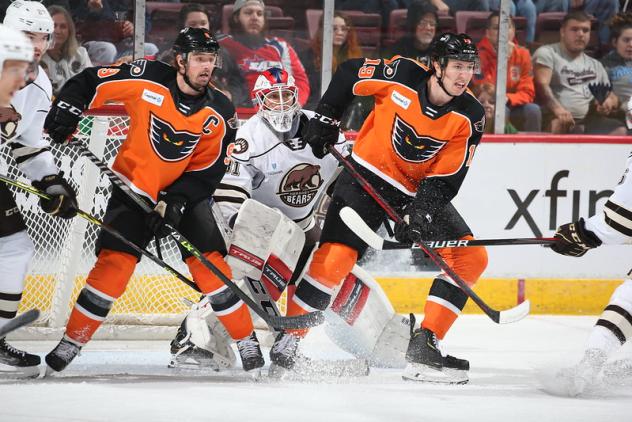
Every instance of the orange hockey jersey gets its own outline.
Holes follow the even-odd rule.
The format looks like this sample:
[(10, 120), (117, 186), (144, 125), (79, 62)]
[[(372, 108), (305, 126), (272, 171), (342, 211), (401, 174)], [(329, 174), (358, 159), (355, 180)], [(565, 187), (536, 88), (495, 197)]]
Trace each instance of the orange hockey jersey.
[(427, 84), (431, 73), (425, 66), (411, 59), (396, 56), (390, 60), (376, 59), (353, 59), (341, 64), (319, 104), (328, 104), (341, 114), (355, 95), (375, 97), (375, 107), (360, 130), (353, 149), (353, 157), (356, 162), (388, 183), (410, 196), (414, 196), (421, 181), (427, 178), (442, 178), (450, 189), (452, 196), (456, 195), (465, 176), (483, 132), (485, 124), (483, 107), (469, 91), (440, 107), (430, 104), (427, 94)]
[(233, 105), (220, 91), (209, 88), (204, 95), (197, 97), (186, 96), (177, 89), (175, 69), (165, 63), (141, 60), (119, 66), (88, 68), (68, 81), (64, 86), (56, 101), (63, 100), (78, 107), (95, 108), (111, 102), (122, 103), (130, 119), (129, 132), (119, 151), (112, 168), (136, 192), (156, 201), (161, 190), (176, 190), (190, 201), (196, 202), (210, 197), (225, 172), (225, 162), (227, 148), (234, 140), (237, 124), (237, 119)]

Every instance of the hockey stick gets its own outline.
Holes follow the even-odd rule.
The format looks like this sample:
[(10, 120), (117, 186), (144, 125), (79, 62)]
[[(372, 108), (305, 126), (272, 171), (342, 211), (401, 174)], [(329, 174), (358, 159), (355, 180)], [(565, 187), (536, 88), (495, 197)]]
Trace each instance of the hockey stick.
[[(166, 227), (170, 232), (170, 236), (204, 265), (269, 325), (277, 329), (296, 329), (312, 327), (324, 323), (324, 315), (319, 311), (309, 313), (304, 315), (288, 317), (275, 317), (268, 314), (260, 307), (232, 281), (227, 277), (213, 264), (190, 242), (174, 228), (167, 223)], [(74, 139), (69, 143), (76, 148), (87, 158), (91, 161), (110, 179), (111, 183), (120, 189), (146, 213), (150, 213), (154, 210), (135, 192), (128, 186), (98, 157), (91, 152), (83, 143), (76, 139)]]
[[(196, 291), (201, 292), (199, 288), (195, 283), (160, 259), (127, 239), (119, 232), (95, 217), (80, 209), (77, 209), (77, 215), (94, 224), (100, 227), (125, 244), (133, 249), (137, 252), (147, 257), (161, 267)], [(50, 196), (34, 187), (16, 180), (0, 175), (0, 181), (36, 195), (45, 199), (50, 199)]]
[[(359, 216), (355, 210), (349, 207), (345, 207), (340, 210), (340, 216), (344, 223), (352, 230), (366, 243), (372, 248), (378, 250), (393, 250), (417, 248), (419, 246), (388, 240), (382, 237), (370, 228), (363, 219)], [(555, 238), (512, 238), (508, 239), (485, 239), (463, 240), (451, 240), (429, 241), (424, 242), (426, 246), (433, 249), (459, 247), (488, 246), (513, 245), (549, 245), (555, 242)]]
[[(530, 307), (530, 302), (527, 300), (516, 306), (507, 310), (499, 311), (492, 308), (483, 301), (459, 275), (431, 248), (430, 248), (420, 239), (419, 247), (429, 256), (432, 261), (456, 283), (479, 307), (479, 308), (495, 322), (501, 324), (515, 322), (520, 320), (529, 314)], [(329, 146), (328, 150), (345, 168), (363, 188), (384, 210), (391, 219), (397, 223), (403, 222), (403, 220), (378, 192), (355, 168), (352, 163), (342, 156), (333, 146)]]
[(40, 316), (40, 311), (36, 309), (32, 309), (19, 315), (12, 319), (6, 324), (0, 328), (0, 338), (4, 337), (8, 334), (35, 321)]

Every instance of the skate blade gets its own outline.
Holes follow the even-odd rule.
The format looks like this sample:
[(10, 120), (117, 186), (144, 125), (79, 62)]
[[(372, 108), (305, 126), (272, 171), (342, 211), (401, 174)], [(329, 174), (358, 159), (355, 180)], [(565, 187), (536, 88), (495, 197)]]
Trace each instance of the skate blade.
[(245, 372), (253, 381), (257, 381), (261, 380), (262, 376), (262, 373), (261, 368), (256, 368), (249, 371), (245, 371)]
[(219, 372), (220, 368), (216, 362), (212, 360), (204, 360), (189, 358), (176, 358), (172, 357), (172, 358), (167, 366), (168, 368), (176, 370), (185, 370), (183, 371), (192, 370), (203, 370), (208, 371)]
[(445, 368), (438, 370), (427, 365), (420, 364), (408, 363), (402, 375), (402, 379), (409, 381), (437, 384), (452, 385), (462, 385), (468, 383), (469, 379), (467, 371)]
[(2, 364), (0, 364), (0, 379), (27, 379), (38, 378), (40, 375), (40, 366), (18, 367)]

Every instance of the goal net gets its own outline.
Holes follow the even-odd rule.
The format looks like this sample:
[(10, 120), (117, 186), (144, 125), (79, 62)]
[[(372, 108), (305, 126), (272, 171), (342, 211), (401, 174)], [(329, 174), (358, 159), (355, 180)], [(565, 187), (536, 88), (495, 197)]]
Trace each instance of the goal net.
[[(52, 217), (42, 212), (38, 205), (38, 197), (11, 187), (23, 215), (30, 235), (34, 242), (36, 251), (28, 274), (20, 312), (33, 308), (41, 310), (41, 317), (33, 326), (15, 333), (15, 338), (60, 338), (75, 300), (85, 283), (87, 275), (96, 260), (93, 249), (100, 228), (78, 217), (68, 220)], [(137, 339), (148, 338), (169, 338), (174, 334), (188, 308), (182, 298), (197, 302), (199, 294), (148, 259), (142, 258), (123, 295), (118, 299), (104, 324), (97, 332), (95, 338)], [(70, 146), (61, 147), (54, 145), (52, 151), (61, 169), (77, 191), (80, 208), (102, 220), (111, 191), (109, 179), (99, 172), (96, 166)], [(129, 119), (120, 107), (112, 106), (107, 108), (90, 111), (80, 122), (77, 138), (88, 145), (92, 151), (110, 166), (120, 146), (127, 134)], [(164, 261), (183, 274), (189, 276), (188, 270), (182, 261), (176, 244), (170, 239), (162, 239), (161, 250)], [(6, 147), (0, 150), (0, 171), (10, 177), (29, 182), (19, 171)], [(147, 249), (155, 254), (153, 241)]]

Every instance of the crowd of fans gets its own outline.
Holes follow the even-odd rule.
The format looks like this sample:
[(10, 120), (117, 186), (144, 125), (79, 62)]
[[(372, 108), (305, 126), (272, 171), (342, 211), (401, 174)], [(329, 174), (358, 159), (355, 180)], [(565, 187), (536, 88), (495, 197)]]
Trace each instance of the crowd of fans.
[[(624, 125), (632, 90), (632, 12), (620, 12), (619, 0), (514, 0), (511, 5), (512, 15), (523, 16), (526, 21), (524, 46), (518, 43), (514, 21), (510, 20), (507, 70), (506, 131), (570, 133), (632, 134)], [(427, 65), (432, 41), (439, 32), (440, 17), (462, 10), (490, 11), (484, 35), (477, 45), (480, 51), (481, 73), (473, 81), (471, 87), (489, 113), (486, 130), (492, 131), (495, 93), (500, 0), (336, 0), (333, 27), (333, 51), (332, 72), (346, 59), (366, 56), (389, 58), (396, 55), (412, 58)], [(251, 91), (258, 73), (271, 67), (281, 67), (293, 76), (299, 89), (299, 103), (309, 109), (316, 104), (321, 92), (321, 82), (323, 21), (321, 16), (318, 29), (311, 38), (303, 28), (296, 28), (289, 37), (280, 37), (268, 30), (268, 16), (264, 0), (236, 0), (232, 5), (228, 34), (219, 32), (222, 6), (229, 0), (206, 0), (214, 3), (184, 3), (180, 9), (177, 21), (173, 22), (174, 36), (182, 27), (205, 27), (215, 32), (222, 49), (222, 67), (216, 71), (212, 82), (227, 94), (237, 107), (252, 107)], [(42, 60), (42, 65), (51, 80), (55, 94), (67, 79), (92, 65), (108, 65), (132, 59), (134, 28), (132, 21), (134, 0), (43, 0), (54, 21), (54, 43)], [(358, 12), (381, 14), (384, 35), (388, 29), (389, 15), (395, 9), (407, 9), (405, 35), (396, 41), (383, 42), (380, 51), (364, 52), (351, 15)], [(542, 45), (535, 44), (537, 14), (552, 11), (565, 12), (557, 43)], [(152, 42), (151, 14), (147, 13), (145, 23), (145, 56), (171, 62), (173, 53), (166, 47)], [(370, 102), (358, 100), (347, 117), (347, 128), (357, 128), (373, 106)], [(595, 20), (597, 24), (597, 48), (588, 49)], [(596, 95), (593, 84), (612, 87), (605, 95)], [(11, 1), (0, 0), (0, 20)]]

